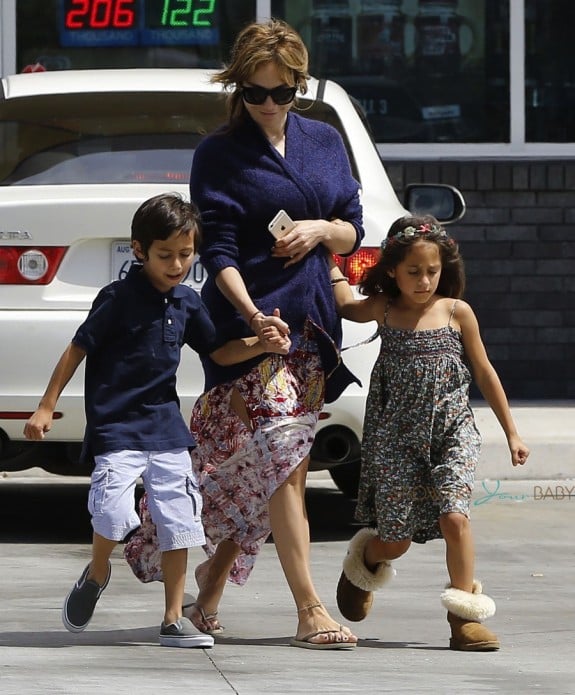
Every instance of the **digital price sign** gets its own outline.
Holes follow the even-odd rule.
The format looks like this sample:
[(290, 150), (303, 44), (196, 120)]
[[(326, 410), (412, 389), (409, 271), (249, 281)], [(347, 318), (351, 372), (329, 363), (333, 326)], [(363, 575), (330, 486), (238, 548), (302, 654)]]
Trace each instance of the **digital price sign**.
[(219, 20), (219, 10), (220, 0), (60, 0), (60, 42), (63, 47), (99, 47), (189, 45), (215, 45), (220, 41)]

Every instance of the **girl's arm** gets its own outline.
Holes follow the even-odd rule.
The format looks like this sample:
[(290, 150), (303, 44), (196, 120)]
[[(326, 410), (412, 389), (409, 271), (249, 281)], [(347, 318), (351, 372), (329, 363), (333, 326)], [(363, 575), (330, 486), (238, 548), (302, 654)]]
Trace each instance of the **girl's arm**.
[(351, 321), (362, 323), (374, 320), (378, 320), (377, 315), (378, 301), (378, 297), (371, 297), (361, 300), (356, 299), (347, 280), (330, 255), (330, 278), (334, 294), (337, 311), (340, 316)]
[(24, 428), (24, 434), (27, 439), (40, 440), (44, 438), (45, 433), (51, 429), (53, 413), (61, 393), (86, 355), (85, 351), (74, 343), (70, 343), (60, 358), (53, 372), (45, 392), (36, 411), (29, 419)]
[(490, 406), (497, 418), (507, 438), (513, 465), (523, 465), (529, 455), (529, 448), (524, 444), (519, 435), (512, 417), (507, 398), (497, 373), (490, 361), (481, 338), (478, 323), (474, 313), (469, 305), (463, 301), (459, 301), (456, 308), (455, 317), (461, 328), (464, 347), (466, 355), (471, 365), (475, 381), (483, 396)]

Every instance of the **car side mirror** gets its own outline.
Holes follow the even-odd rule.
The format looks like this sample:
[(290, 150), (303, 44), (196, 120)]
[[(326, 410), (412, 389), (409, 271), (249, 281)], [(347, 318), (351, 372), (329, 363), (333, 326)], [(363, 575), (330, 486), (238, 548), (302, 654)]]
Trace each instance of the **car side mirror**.
[(433, 215), (441, 224), (450, 224), (462, 218), (466, 210), (466, 204), (460, 191), (455, 187), (444, 184), (408, 184), (405, 189), (404, 200), (404, 207), (413, 215), (423, 215), (428, 214)]

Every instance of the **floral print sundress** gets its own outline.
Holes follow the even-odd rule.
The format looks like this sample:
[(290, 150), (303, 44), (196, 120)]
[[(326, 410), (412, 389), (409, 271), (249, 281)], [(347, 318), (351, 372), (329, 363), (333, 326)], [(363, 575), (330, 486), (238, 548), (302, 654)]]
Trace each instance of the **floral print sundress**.
[(396, 329), (387, 325), (388, 303), (384, 322), (379, 328), (381, 348), (372, 372), (366, 404), (362, 448), (362, 463), (356, 517), (358, 521), (374, 526), (383, 541), (411, 540), (421, 543), (440, 537), (439, 515), (450, 512), (459, 512), (469, 517), (469, 507), (481, 442), (469, 401), (470, 373), (464, 361), (464, 351), (461, 334), (450, 325), (456, 305), (454, 301), (448, 324), (438, 329), (418, 330)]
[[(198, 446), (192, 451), (193, 467), (203, 499), (202, 518), (207, 542), (204, 548), (209, 556), (213, 554), (218, 543), (225, 539), (235, 541), (242, 550), (230, 573), (229, 580), (239, 585), (245, 584), (255, 563), (258, 553), (270, 534), (268, 500), (310, 452), (319, 415), (324, 403), (325, 375), (311, 326), (306, 326), (300, 347), (288, 356), (270, 355), (246, 374), (234, 381), (217, 386), (200, 396), (193, 408), (190, 427)], [(136, 576), (143, 582), (162, 580), (161, 556), (145, 495), (140, 502), (141, 526), (125, 545), (124, 555)], [(246, 405), (250, 427), (246, 425), (229, 404), (235, 389)]]

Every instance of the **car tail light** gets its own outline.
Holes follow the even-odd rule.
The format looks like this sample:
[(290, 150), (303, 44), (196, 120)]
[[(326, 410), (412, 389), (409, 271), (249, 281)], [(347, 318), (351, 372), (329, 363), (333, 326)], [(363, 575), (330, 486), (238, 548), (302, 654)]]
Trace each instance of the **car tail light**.
[(0, 247), (0, 284), (29, 285), (45, 285), (51, 283), (67, 250), (67, 247)]
[(360, 249), (350, 257), (333, 256), (336, 263), (349, 280), (350, 285), (356, 285), (361, 282), (364, 272), (369, 268), (376, 264), (379, 259), (381, 251), (379, 247), (364, 247)]

